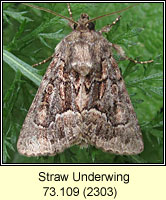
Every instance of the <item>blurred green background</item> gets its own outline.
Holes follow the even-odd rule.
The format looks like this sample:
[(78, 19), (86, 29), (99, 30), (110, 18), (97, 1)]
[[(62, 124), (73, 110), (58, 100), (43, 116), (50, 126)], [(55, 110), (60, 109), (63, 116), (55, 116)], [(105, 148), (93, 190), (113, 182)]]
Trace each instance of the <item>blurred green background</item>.
[[(57, 44), (67, 35), (71, 32), (70, 28), (67, 21), (49, 13), (25, 6), (20, 3), (3, 3), (3, 38), (4, 52), (3, 57), (4, 61), (3, 68), (3, 162), (6, 163), (163, 163), (163, 3), (141, 3), (134, 7), (124, 12), (120, 13), (122, 17), (120, 22), (115, 25), (109, 33), (104, 35), (109, 41), (122, 46), (128, 56), (134, 59), (141, 60), (147, 60), (154, 59), (153, 64), (136, 65), (127, 61), (119, 61), (118, 55), (114, 55), (122, 72), (123, 76), (142, 130), (145, 147), (144, 152), (139, 155), (131, 156), (123, 156), (106, 153), (91, 146), (87, 148), (82, 149), (78, 146), (74, 146), (66, 150), (62, 153), (52, 157), (46, 157), (28, 158), (18, 154), (16, 147), (17, 139), (24, 120), (40, 83), (41, 78), (46, 70), (48, 63), (38, 67), (33, 70), (30, 65), (38, 63), (52, 55)], [(86, 12), (92, 18), (122, 9), (132, 5), (128, 3), (71, 3), (71, 7), (74, 19), (77, 21), (81, 13)], [(64, 16), (69, 16), (66, 3), (36, 3), (36, 5), (50, 9)], [(111, 24), (119, 14), (117, 14), (100, 19), (96, 21), (96, 30), (100, 30), (104, 25)]]

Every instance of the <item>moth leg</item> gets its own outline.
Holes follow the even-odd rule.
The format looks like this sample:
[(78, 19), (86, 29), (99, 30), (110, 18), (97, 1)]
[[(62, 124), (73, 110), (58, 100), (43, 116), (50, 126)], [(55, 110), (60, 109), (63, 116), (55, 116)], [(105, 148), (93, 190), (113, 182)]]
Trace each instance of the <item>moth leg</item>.
[(154, 60), (144, 61), (138, 61), (128, 57), (128, 56), (125, 55), (125, 52), (122, 47), (116, 44), (114, 44), (110, 43), (111, 47), (114, 48), (121, 57), (121, 60), (129, 60), (137, 64), (137, 63), (142, 64), (152, 63)]
[(111, 23), (113, 24), (108, 25), (103, 27), (99, 32), (100, 33), (107, 32), (105, 33), (109, 32), (112, 27), (113, 26), (119, 21), (120, 21), (121, 16), (119, 16), (115, 19), (116, 20)]
[[(70, 19), (74, 21), (72, 15), (72, 13), (70, 3), (67, 3), (68, 10), (70, 17)], [(73, 23), (69, 22), (69, 26), (73, 29)]]
[(54, 54), (51, 55), (51, 56), (44, 60), (36, 64), (32, 65), (34, 67), (41, 65), (49, 61), (50, 60), (54, 57)]

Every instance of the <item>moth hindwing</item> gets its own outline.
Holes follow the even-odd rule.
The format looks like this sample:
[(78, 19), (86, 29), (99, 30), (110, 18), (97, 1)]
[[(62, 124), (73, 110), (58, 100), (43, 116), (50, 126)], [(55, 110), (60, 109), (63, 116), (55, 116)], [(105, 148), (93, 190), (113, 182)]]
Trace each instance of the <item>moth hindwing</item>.
[(102, 149), (103, 151), (118, 154), (137, 154), (143, 151), (144, 146), (140, 129), (130, 98), (126, 89), (125, 84), (117, 64), (113, 56), (110, 48), (116, 46), (109, 42), (102, 36), (102, 32), (108, 32), (112, 25), (119, 21), (120, 17), (115, 20), (112, 24), (105, 27), (99, 32), (95, 31), (95, 27), (93, 23), (93, 19), (89, 20), (89, 15), (82, 13), (80, 18), (77, 23), (72, 19), (72, 15), (70, 5), (68, 6), (70, 18), (64, 17), (68, 20), (73, 31), (68, 35), (56, 46), (53, 58), (45, 74), (27, 115), (21, 130), (17, 145), (19, 153), (28, 156), (36, 156), (55, 155), (63, 151), (67, 148), (76, 144), (80, 145), (85, 144), (89, 144)]

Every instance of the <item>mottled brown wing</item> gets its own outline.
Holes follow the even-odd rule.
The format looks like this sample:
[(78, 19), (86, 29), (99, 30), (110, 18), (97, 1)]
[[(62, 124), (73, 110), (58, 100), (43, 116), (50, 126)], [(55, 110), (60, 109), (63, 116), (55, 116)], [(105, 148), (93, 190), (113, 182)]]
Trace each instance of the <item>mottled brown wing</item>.
[(88, 143), (109, 152), (120, 154), (139, 154), (143, 149), (143, 144), (142, 137), (136, 116), (119, 69), (111, 54), (109, 43), (99, 33), (88, 31), (86, 32), (74, 31), (64, 39), (56, 48), (55, 55), (43, 79), (23, 125), (17, 145), (19, 153), (29, 156), (50, 155), (54, 155), (60, 152), (74, 144)]
[[(60, 152), (64, 151), (64, 149), (70, 146), (74, 143), (76, 143), (79, 137), (81, 124), (80, 126), (81, 117), (80, 113), (70, 110), (70, 98), (71, 94), (68, 98), (69, 101), (66, 101), (66, 97), (65, 95), (70, 93), (71, 89), (71, 85), (70, 81), (66, 78), (64, 81), (64, 74), (63, 70), (64, 66), (64, 62), (58, 54), (54, 56), (54, 57), (48, 68), (46, 73), (44, 76), (40, 86), (27, 115), (22, 128), (20, 134), (18, 141), (17, 146), (19, 153), (27, 156), (33, 156), (54, 155)], [(67, 91), (64, 93), (64, 84), (66, 84)]]
[[(137, 154), (143, 152), (144, 146), (140, 129), (131, 101), (126, 89), (124, 81), (120, 73), (120, 71), (113, 57), (109, 59), (105, 59), (101, 65), (103, 69), (102, 70), (105, 75), (103, 74), (104, 79), (100, 81), (94, 81), (91, 86), (92, 91), (91, 95), (96, 98), (91, 99), (89, 103), (89, 108), (85, 110), (81, 113), (83, 122), (83, 136), (90, 144), (102, 149), (104, 151), (119, 154)], [(98, 90), (94, 89), (98, 87)]]

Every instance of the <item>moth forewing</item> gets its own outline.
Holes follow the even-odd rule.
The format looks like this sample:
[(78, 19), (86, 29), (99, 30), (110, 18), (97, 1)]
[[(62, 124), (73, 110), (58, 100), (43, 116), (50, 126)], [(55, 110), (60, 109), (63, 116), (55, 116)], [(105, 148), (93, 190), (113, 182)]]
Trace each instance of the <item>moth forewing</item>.
[[(141, 133), (136, 116), (119, 69), (110, 49), (113, 45), (104, 38), (101, 32), (97, 32), (87, 14), (82, 14), (78, 22), (74, 22), (74, 30), (59, 43), (56, 48), (51, 62), (45, 74), (27, 115), (22, 128), (18, 141), (17, 146), (19, 153), (27, 156), (54, 155), (75, 144), (79, 144), (86, 143), (102, 149), (104, 151), (117, 154), (138, 154), (142, 152), (144, 147)], [(72, 14), (70, 13), (71, 19)]]

